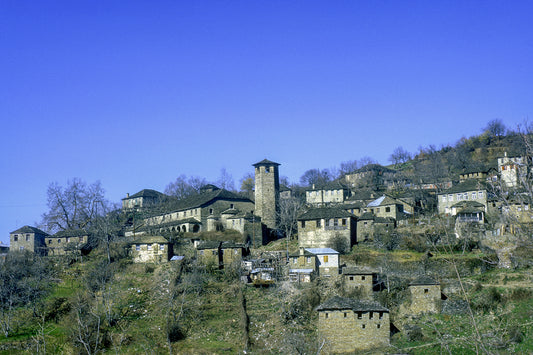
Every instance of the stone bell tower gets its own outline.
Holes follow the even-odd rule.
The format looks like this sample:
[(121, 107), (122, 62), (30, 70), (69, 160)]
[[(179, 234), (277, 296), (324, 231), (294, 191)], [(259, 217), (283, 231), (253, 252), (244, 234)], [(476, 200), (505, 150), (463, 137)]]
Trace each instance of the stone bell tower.
[(265, 159), (253, 165), (255, 168), (255, 214), (261, 217), (263, 223), (270, 229), (276, 229), (278, 225), (277, 221), (278, 221), (277, 215), (279, 210), (279, 199), (280, 195), (279, 182), (279, 164)]

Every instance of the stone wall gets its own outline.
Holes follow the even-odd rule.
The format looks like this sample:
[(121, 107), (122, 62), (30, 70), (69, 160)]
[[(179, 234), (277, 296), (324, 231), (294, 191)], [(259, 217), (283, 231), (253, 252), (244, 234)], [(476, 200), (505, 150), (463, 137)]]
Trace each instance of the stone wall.
[(440, 313), (442, 307), (441, 296), (441, 292), (440, 285), (410, 285), (409, 287), (411, 295), (411, 305), (410, 309), (411, 313), (415, 314), (426, 313)]
[(390, 337), (390, 321), (388, 312), (355, 312), (351, 310), (337, 310), (333, 311), (319, 311), (318, 329), (319, 339), (320, 342), (325, 341), (323, 351), (328, 354), (337, 353), (352, 353), (358, 350), (366, 350), (389, 345)]
[(279, 210), (279, 175), (278, 166), (274, 164), (270, 165), (257, 165), (255, 168), (255, 214), (261, 217), (263, 223), (272, 229), (276, 229), (277, 225), (277, 214)]

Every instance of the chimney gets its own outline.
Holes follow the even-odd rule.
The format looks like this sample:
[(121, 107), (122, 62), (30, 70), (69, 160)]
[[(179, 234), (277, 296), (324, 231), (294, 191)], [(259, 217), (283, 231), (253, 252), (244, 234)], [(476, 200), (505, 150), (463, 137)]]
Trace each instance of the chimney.
[(314, 191), (315, 187), (315, 184), (312, 184), (312, 188)]
[(129, 198), (130, 194), (128, 192), (127, 194), (127, 198)]
[(299, 250), (300, 255), (303, 256), (304, 254), (304, 248), (302, 247), (300, 247)]

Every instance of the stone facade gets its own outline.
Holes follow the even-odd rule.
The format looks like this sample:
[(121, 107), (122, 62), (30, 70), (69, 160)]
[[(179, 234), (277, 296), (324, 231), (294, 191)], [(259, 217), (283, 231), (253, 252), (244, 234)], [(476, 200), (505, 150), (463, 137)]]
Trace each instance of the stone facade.
[(343, 203), (350, 195), (350, 190), (345, 186), (338, 182), (333, 182), (321, 187), (315, 187), (315, 184), (310, 188), (306, 190), (306, 203), (313, 206), (317, 207)]
[(139, 192), (130, 196), (128, 193), (126, 197), (122, 199), (122, 206), (123, 210), (127, 210), (138, 209), (153, 206), (159, 203), (164, 199), (166, 195), (155, 190), (148, 189), (144, 189)]
[(171, 249), (171, 245), (163, 236), (142, 236), (132, 243), (131, 248), (131, 253), (134, 263), (159, 263), (166, 262), (169, 260), (172, 253)]
[(344, 288), (345, 292), (357, 292), (358, 296), (362, 299), (373, 299), (373, 288), (377, 278), (377, 274), (374, 272), (366, 270), (363, 270), (351, 267), (343, 268), (342, 273)]
[(352, 214), (344, 210), (336, 208), (313, 208), (301, 215), (298, 219), (298, 233), (299, 247), (308, 248), (331, 248), (342, 253), (348, 252), (357, 240), (357, 232), (356, 217)]
[(47, 233), (37, 228), (29, 226), (25, 226), (10, 233), (10, 251), (22, 251), (26, 250), (34, 253), (42, 255), (46, 255), (46, 250), (45, 239), (48, 235)]
[(440, 313), (442, 308), (442, 297), (440, 284), (432, 279), (426, 277), (422, 277), (410, 283), (409, 287), (411, 298), (411, 305), (410, 310), (412, 314), (431, 313)]
[(82, 246), (86, 244), (89, 240), (89, 233), (82, 229), (78, 230), (73, 230), (61, 231), (53, 235), (46, 236), (45, 240), (47, 251), (48, 256), (55, 256), (71, 254), (79, 254)]
[(266, 159), (254, 164), (255, 170), (255, 214), (258, 215), (266, 226), (271, 229), (276, 229), (278, 225), (279, 199), (279, 164)]
[(389, 310), (375, 302), (371, 301), (360, 301), (336, 296), (315, 308), (319, 312), (318, 321), (318, 335), (320, 344), (324, 341), (323, 351), (328, 354), (341, 353), (352, 353), (357, 351), (374, 349), (389, 346), (390, 338), (390, 325)]
[(474, 201), (484, 205), (486, 212), (487, 200), (487, 190), (485, 184), (477, 180), (468, 180), (447, 190), (442, 193), (438, 194), (438, 213), (444, 215), (453, 215), (452, 207), (459, 202), (464, 201)]

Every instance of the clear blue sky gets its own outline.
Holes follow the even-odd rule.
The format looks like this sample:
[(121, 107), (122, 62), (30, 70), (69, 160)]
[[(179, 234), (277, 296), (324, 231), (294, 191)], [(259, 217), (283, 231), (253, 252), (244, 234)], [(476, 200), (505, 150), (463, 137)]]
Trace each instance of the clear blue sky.
[(74, 176), (91, 183), (100, 179), (108, 199), (117, 202), (126, 195), (148, 187), (161, 191), (180, 174), (203, 176), (213, 182), (225, 167), (237, 182), (245, 174), (253, 171), (251, 164), (266, 158), (281, 163), (280, 172), (296, 183), (306, 169), (336, 167), (343, 161), (369, 156), (384, 164), (397, 145), (415, 153), (419, 146), (453, 144), (461, 137), (479, 134), (488, 121), (498, 117), (511, 128), (532, 117), (533, 89), (533, 32), (531, 24), (533, 2), (529, 1), (76, 1), (36, 1), (0, 0), (0, 115), (2, 124), (1, 161), (0, 240), (7, 244), (10, 232), (26, 224), (34, 225), (46, 210), (46, 188), (54, 180), (63, 185)]

